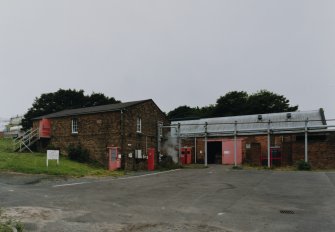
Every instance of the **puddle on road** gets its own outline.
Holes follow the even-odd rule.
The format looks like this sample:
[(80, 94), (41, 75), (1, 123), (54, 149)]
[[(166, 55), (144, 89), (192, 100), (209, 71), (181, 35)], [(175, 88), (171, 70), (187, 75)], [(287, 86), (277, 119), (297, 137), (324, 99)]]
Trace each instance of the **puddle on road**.
[(18, 173), (1, 173), (0, 176), (0, 182), (1, 184), (10, 185), (34, 185), (39, 184), (43, 182), (54, 181), (65, 181), (69, 178), (59, 176), (39, 175), (22, 174)]
[(222, 228), (207, 225), (195, 224), (174, 224), (162, 223), (152, 224), (148, 223), (148, 224), (129, 225), (121, 230), (119, 231), (122, 232), (165, 232), (184, 231), (188, 231), (207, 232), (209, 231), (214, 232), (231, 232)]

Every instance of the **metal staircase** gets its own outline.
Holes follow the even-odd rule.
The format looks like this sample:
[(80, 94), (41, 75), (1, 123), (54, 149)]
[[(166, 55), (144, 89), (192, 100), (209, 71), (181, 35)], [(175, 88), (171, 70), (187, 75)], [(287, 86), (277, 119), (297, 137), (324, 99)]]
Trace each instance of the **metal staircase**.
[(37, 127), (37, 129), (33, 129), (33, 128), (27, 131), (23, 135), (18, 137), (13, 140), (13, 150), (17, 152), (21, 152), (25, 150), (29, 150), (31, 153), (32, 151), (30, 148), (34, 143), (40, 139), (39, 135), (39, 131)]

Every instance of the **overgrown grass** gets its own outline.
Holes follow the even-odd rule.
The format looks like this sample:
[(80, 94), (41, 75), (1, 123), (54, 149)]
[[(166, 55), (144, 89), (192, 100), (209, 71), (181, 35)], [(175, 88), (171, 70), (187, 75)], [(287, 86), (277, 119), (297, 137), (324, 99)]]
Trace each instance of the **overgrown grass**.
[(206, 166), (203, 164), (186, 164), (188, 165), (183, 165), (182, 168), (185, 169), (201, 169), (208, 168), (208, 166)]
[(125, 173), (122, 171), (115, 171), (111, 172), (101, 167), (75, 162), (70, 160), (66, 157), (61, 156), (59, 165), (53, 160), (49, 160), (49, 167), (46, 167), (46, 154), (40, 153), (15, 153), (11, 151), (11, 140), (7, 139), (0, 139), (0, 171), (9, 171), (25, 173), (38, 174), (60, 175), (65, 176), (72, 176), (76, 177), (87, 176), (119, 176)]
[(4, 209), (0, 208), (0, 232), (12, 232), (14, 228), (19, 232), (23, 232), (24, 226), (23, 228), (23, 224), (20, 221), (14, 220), (10, 218), (11, 219), (5, 218), (3, 216), (3, 210)]
[(13, 145), (12, 143), (12, 139), (0, 138), (0, 150), (1, 154), (3, 152), (12, 152)]
[(281, 171), (296, 171), (296, 167), (294, 166), (271, 166), (270, 168), (267, 166), (252, 165), (248, 164), (243, 164), (241, 167), (242, 169), (247, 170), (264, 170)]

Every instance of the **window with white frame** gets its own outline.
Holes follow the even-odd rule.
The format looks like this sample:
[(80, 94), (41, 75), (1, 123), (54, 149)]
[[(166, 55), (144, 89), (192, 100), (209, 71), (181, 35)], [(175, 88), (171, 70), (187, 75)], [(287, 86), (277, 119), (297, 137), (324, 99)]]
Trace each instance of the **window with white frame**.
[(73, 119), (72, 120), (71, 126), (72, 130), (72, 134), (77, 134), (78, 132), (78, 119), (75, 118)]
[(141, 128), (142, 129), (141, 121), (141, 117), (137, 117), (137, 124), (136, 131), (137, 133), (141, 133), (142, 132)]

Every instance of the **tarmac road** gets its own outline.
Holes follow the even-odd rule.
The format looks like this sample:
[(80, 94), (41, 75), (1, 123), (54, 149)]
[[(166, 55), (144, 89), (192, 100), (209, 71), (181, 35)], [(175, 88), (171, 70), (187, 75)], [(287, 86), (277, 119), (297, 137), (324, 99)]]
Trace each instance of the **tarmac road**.
[(335, 172), (292, 172), (280, 171), (232, 170), (227, 167), (215, 165), (207, 169), (186, 169), (160, 173), (145, 174), (138, 176), (127, 176), (120, 178), (87, 178), (65, 179), (40, 175), (27, 175), (8, 173), (0, 173), (0, 207), (4, 208), (5, 216), (21, 220), (25, 226), (25, 231), (137, 231), (142, 232), (155, 231), (232, 231), (301, 231), (306, 232), (327, 231), (331, 232), (335, 231)]

